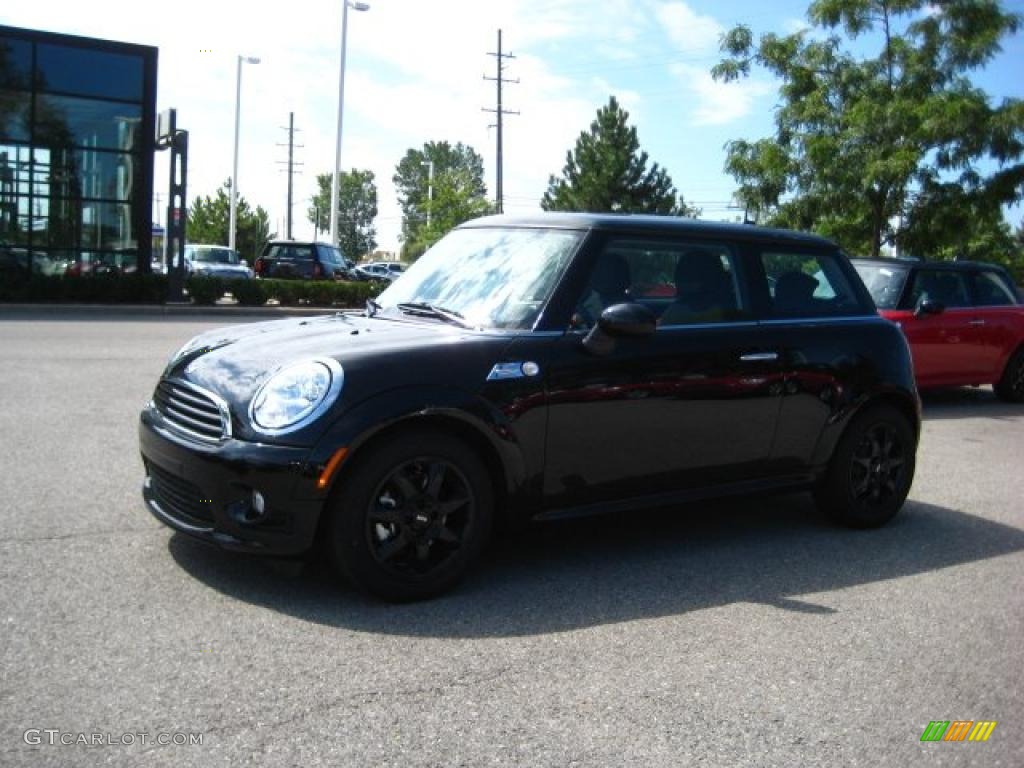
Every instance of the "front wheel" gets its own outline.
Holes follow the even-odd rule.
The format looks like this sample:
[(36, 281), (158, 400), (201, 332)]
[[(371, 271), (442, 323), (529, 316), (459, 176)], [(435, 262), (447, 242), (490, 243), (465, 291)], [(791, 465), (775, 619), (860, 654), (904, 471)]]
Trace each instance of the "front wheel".
[(855, 528), (878, 527), (893, 518), (902, 507), (909, 492), (915, 469), (916, 442), (912, 427), (904, 415), (890, 405), (872, 406), (855, 417), (839, 441), (825, 477), (815, 494), (818, 505), (833, 521)]
[(1005, 368), (1001, 379), (994, 386), (995, 392), (999, 398), (1007, 402), (1018, 403), (1024, 402), (1024, 347), (1012, 355)]
[(388, 442), (372, 447), (341, 479), (343, 485), (330, 510), (329, 547), (335, 566), (357, 586), (374, 595), (393, 602), (430, 598), (453, 587), (465, 574), (478, 557), (491, 531), (493, 492), (485, 465), (465, 443), (444, 433), (420, 431), (394, 435)]

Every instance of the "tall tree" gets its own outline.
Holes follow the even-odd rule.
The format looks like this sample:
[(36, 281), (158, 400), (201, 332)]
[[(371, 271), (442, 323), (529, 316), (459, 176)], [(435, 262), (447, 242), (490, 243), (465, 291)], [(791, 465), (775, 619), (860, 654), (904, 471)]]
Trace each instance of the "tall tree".
[(629, 115), (612, 95), (607, 106), (600, 108), (588, 131), (581, 132), (573, 151), (568, 151), (561, 178), (552, 175), (540, 205), (544, 210), (559, 211), (649, 213), (694, 216), (699, 212), (686, 206), (682, 195), (678, 195), (670, 177), (656, 162), (648, 169), (648, 154), (640, 149), (636, 128), (628, 124)]
[[(758, 219), (802, 229), (813, 229), (835, 238), (852, 251), (878, 255), (885, 244), (912, 247), (926, 256), (947, 246), (959, 211), (972, 210), (971, 222), (988, 226), (1004, 204), (1019, 200), (1024, 192), (1024, 103), (1013, 98), (996, 105), (969, 80), (970, 73), (984, 66), (1000, 50), (999, 41), (1019, 28), (1021, 17), (1004, 11), (996, 0), (814, 0), (807, 17), (823, 34), (763, 35), (756, 45), (750, 28), (740, 24), (723, 36), (722, 48), (727, 57), (712, 70), (715, 78), (730, 81), (748, 75), (753, 65), (761, 65), (782, 81), (775, 136), (757, 141), (738, 140), (728, 143), (726, 168), (740, 184), (736, 196)], [(878, 43), (869, 56), (854, 53), (854, 40), (858, 51)], [(987, 176), (982, 170), (986, 161), (997, 168)], [(924, 223), (945, 222), (937, 231)]]
[[(230, 180), (226, 180), (213, 197), (196, 197), (188, 209), (186, 234), (189, 241), (195, 243), (227, 245), (229, 241), (230, 211)], [(252, 264), (261, 251), (264, 244), (276, 235), (270, 232), (269, 215), (260, 205), (253, 211), (244, 197), (239, 196), (236, 213), (236, 244), (238, 252)]]
[[(431, 224), (436, 212), (439, 220), (447, 222), (450, 228), (466, 220), (490, 211), (484, 179), (483, 158), (470, 146), (458, 143), (453, 146), (446, 141), (425, 143), (422, 149), (409, 149), (397, 165), (393, 178), (403, 215), (401, 238), (403, 243), (403, 258), (415, 258), (422, 250), (424, 243), (428, 245), (445, 233), (437, 226), (430, 227), (436, 238), (422, 237), (420, 231), (427, 226), (427, 211), (431, 208)], [(458, 204), (456, 213), (443, 211), (439, 195), (442, 187), (448, 188)], [(434, 198), (432, 209), (429, 194), (431, 161), (433, 165)]]
[(471, 171), (466, 168), (457, 168), (440, 175), (435, 175), (432, 203), (428, 203), (431, 214), (429, 223), (425, 222), (417, 230), (413, 238), (403, 243), (403, 259), (409, 261), (416, 259), (449, 231), (463, 222), (491, 213), (493, 209), (492, 205), (483, 197), (475, 192), (476, 184)]
[[(369, 170), (352, 169), (341, 173), (338, 200), (338, 222), (339, 246), (346, 257), (356, 260), (377, 248), (375, 221), (378, 212), (375, 174)], [(312, 204), (307, 213), (309, 221), (318, 227), (318, 231), (326, 233), (330, 231), (330, 206), (332, 194), (331, 185), (333, 174), (317, 174), (318, 193), (312, 198)]]

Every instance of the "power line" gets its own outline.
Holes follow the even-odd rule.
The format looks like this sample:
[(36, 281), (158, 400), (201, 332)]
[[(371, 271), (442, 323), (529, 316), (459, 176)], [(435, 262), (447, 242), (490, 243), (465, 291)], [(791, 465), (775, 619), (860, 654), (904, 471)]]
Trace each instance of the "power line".
[(503, 59), (512, 59), (516, 57), (502, 52), (502, 32), (499, 28), (497, 35), (497, 53), (491, 52), (487, 54), (496, 57), (497, 71), (497, 76), (492, 78), (485, 75), (484, 80), (496, 82), (497, 94), (497, 100), (496, 109), (484, 108), (482, 111), (496, 113), (496, 212), (500, 214), (503, 210), (503, 118), (504, 114), (519, 115), (519, 111), (508, 111), (503, 108), (502, 95), (502, 87), (503, 83), (518, 84), (520, 79), (510, 80), (503, 78), (503, 72), (505, 68)]

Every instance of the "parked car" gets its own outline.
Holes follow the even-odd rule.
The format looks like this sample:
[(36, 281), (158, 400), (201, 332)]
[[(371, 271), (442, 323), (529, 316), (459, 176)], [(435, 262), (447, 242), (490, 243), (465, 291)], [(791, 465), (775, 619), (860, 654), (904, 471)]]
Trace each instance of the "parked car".
[(245, 260), (241, 258), (237, 251), (219, 245), (187, 244), (184, 250), (184, 255), (186, 274), (198, 276), (215, 277), (225, 279), (250, 279), (255, 275)]
[(405, 265), (397, 262), (375, 262), (362, 265), (358, 265), (355, 269), (358, 279), (367, 281), (374, 280), (393, 282), (405, 271)]
[[(423, 598), (450, 589), (478, 558), (497, 520), (542, 519), (608, 510), (626, 510), (738, 493), (812, 490), (821, 508), (837, 522), (859, 528), (883, 524), (901, 509), (913, 476), (921, 415), (906, 340), (895, 325), (879, 317), (861, 280), (834, 243), (812, 235), (668, 217), (544, 214), (529, 218), (487, 217), (464, 224), (438, 242), (362, 312), (235, 326), (198, 335), (173, 355), (141, 415), (140, 439), (146, 474), (143, 494), (150, 513), (172, 528), (228, 549), (295, 556), (321, 544), (341, 573), (372, 594), (395, 600)], [(672, 284), (673, 294), (633, 295), (632, 285)], [(813, 295), (824, 281), (831, 295)]]
[(254, 265), (257, 276), (264, 278), (283, 279), (313, 279), (346, 280), (353, 279), (353, 264), (347, 260), (339, 249), (329, 244), (286, 240), (280, 240), (267, 243)]
[(1012, 402), (1024, 402), (1024, 306), (1009, 274), (997, 265), (966, 261), (947, 262), (882, 259), (854, 259), (853, 263), (870, 291), (881, 314), (899, 324), (910, 342), (917, 384), (921, 389), (944, 387), (991, 384), (1000, 398)]

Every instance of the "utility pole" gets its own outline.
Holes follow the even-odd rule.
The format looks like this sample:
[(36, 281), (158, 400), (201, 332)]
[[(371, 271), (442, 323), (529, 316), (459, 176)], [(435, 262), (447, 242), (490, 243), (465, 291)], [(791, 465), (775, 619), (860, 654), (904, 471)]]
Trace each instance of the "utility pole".
[(496, 77), (483, 76), (485, 80), (496, 82), (497, 94), (496, 110), (484, 108), (482, 111), (496, 113), (496, 213), (503, 213), (503, 115), (518, 115), (519, 111), (511, 111), (503, 109), (502, 90), (503, 83), (518, 84), (520, 79), (510, 80), (503, 78), (503, 73), (505, 68), (504, 59), (515, 59), (514, 55), (503, 53), (502, 46), (502, 32), (499, 28), (497, 40), (497, 52), (489, 52), (488, 55), (496, 57), (497, 68)]
[[(304, 163), (294, 163), (294, 148), (303, 148), (303, 145), (295, 145), (294, 142), (294, 112), (289, 112), (288, 140), (287, 145), (281, 144), (277, 146), (288, 146), (287, 175), (287, 227), (286, 232), (287, 239), (292, 239), (293, 235), (293, 174), (302, 172), (294, 170), (296, 165), (300, 166)], [(285, 161), (278, 161), (278, 164), (285, 164)]]

